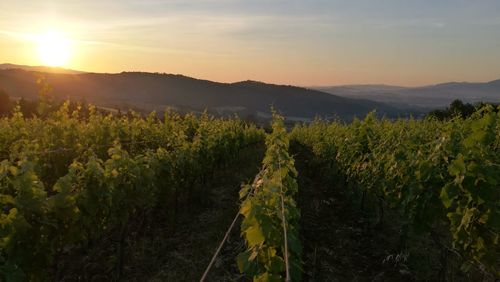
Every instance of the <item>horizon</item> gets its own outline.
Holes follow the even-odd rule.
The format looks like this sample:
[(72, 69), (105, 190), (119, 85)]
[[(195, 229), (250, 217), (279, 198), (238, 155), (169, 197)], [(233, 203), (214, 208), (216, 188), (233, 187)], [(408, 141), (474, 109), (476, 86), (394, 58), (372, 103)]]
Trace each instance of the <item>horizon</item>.
[(368, 83), (346, 84), (338, 84), (316, 85), (283, 84), (271, 82), (247, 79), (240, 80), (236, 81), (219, 81), (201, 77), (194, 77), (179, 73), (166, 72), (158, 71), (152, 72), (140, 70), (124, 70), (116, 72), (94, 72), (82, 70), (74, 69), (67, 68), (59, 66), (37, 65), (21, 65), (13, 63), (6, 62), (0, 63), (0, 65), (10, 65), (24, 67), (47, 68), (59, 69), (69, 71), (74, 71), (84, 73), (109, 74), (132, 73), (146, 73), (150, 74), (173, 75), (179, 75), (194, 79), (210, 81), (212, 82), (230, 84), (248, 81), (253, 81), (261, 83), (281, 85), (305, 88), (318, 88), (337, 87), (360, 86), (384, 86), (395, 87), (410, 88), (429, 87), (438, 85), (442, 84), (453, 83), (488, 83), (496, 81), (500, 81), (500, 78), (484, 81), (443, 81), (438, 83), (432, 84), (426, 84), (410, 86), (392, 84), (378, 83)]
[(349, 2), (316, 0), (306, 3), (297, 0), (268, 2), (262, 0), (247, 2), (238, 0), (168, 1), (149, 0), (145, 1), (128, 0), (117, 3), (101, 3), (94, 1), (23, 1), (6, 0), (0, 3), (0, 60), (22, 65), (58, 65), (64, 68), (96, 73), (118, 73), (124, 71), (175, 73), (196, 78), (227, 83), (249, 80), (306, 87), (354, 85), (394, 85), (408, 87), (426, 86), (455, 81), (484, 82), (497, 80), (500, 76), (500, 3), (496, 1), (473, 2), (464, 0), (435, 2), (414, 0), (403, 3), (395, 0)]

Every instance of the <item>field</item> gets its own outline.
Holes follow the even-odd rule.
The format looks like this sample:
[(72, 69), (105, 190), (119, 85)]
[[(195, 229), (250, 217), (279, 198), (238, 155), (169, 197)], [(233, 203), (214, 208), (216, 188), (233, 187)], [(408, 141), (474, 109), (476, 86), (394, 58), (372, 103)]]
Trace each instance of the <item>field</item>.
[(236, 118), (223, 119), (206, 115), (181, 115), (168, 111), (160, 118), (154, 113), (146, 117), (134, 114), (102, 113), (91, 107), (84, 112), (67, 104), (43, 117), (25, 118), (17, 108), (11, 116), (0, 118), (0, 273), (4, 281), (197, 281), (206, 273), (206, 281), (480, 281), (494, 281), (499, 278), (500, 185), (500, 115), (487, 106), (465, 119), (457, 117), (448, 121), (403, 119), (395, 120), (377, 119), (374, 114), (348, 124), (322, 121), (286, 128), (282, 117), (275, 113), (270, 127), (261, 128)]

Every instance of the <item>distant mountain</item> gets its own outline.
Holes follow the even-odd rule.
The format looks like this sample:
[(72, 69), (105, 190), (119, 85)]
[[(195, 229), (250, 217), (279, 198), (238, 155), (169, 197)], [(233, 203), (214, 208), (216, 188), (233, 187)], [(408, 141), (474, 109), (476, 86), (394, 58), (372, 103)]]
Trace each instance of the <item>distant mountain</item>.
[(372, 92), (374, 91), (377, 92), (392, 91), (404, 89), (407, 87), (389, 85), (381, 84), (363, 84), (361, 85), (345, 85), (337, 86), (317, 87), (313, 87), (311, 88), (318, 89), (327, 90), (327, 91), (332, 89), (345, 91), (348, 92)]
[(42, 72), (47, 73), (54, 73), (73, 74), (84, 73), (84, 72), (57, 67), (39, 66), (30, 66), (22, 65), (10, 64), (6, 63), (8, 64), (0, 64), (0, 70), (13, 69), (20, 69), (28, 71)]
[(353, 85), (325, 87), (315, 87), (315, 89), (339, 96), (360, 99), (366, 99), (386, 103), (398, 107), (417, 107), (430, 108), (443, 107), (449, 105), (454, 99), (459, 99), (465, 102), (473, 103), (480, 102), (500, 102), (500, 80), (490, 81), (492, 82), (480, 83), (455, 82), (419, 87), (405, 87), (381, 85)]
[(130, 106), (147, 110), (163, 110), (167, 107), (173, 107), (180, 110), (199, 111), (207, 109), (211, 112), (221, 114), (232, 114), (236, 113), (241, 116), (252, 116), (265, 119), (270, 118), (270, 108), (274, 107), (291, 120), (304, 121), (310, 120), (317, 116), (327, 118), (338, 117), (345, 120), (349, 120), (356, 116), (361, 117), (376, 108), (378, 114), (393, 117), (407, 114), (406, 112), (378, 102), (340, 97), (314, 90), (291, 86), (267, 84), (253, 81), (245, 81), (234, 83), (221, 83), (187, 77), (181, 75), (129, 72), (114, 74), (88, 73), (57, 73), (37, 72), (20, 69), (6, 69), (0, 71), (0, 86), (11, 95), (31, 99), (37, 97), (37, 90), (36, 79), (40, 74), (44, 75), (54, 90), (54, 95), (59, 99), (85, 100), (99, 106), (119, 108)]

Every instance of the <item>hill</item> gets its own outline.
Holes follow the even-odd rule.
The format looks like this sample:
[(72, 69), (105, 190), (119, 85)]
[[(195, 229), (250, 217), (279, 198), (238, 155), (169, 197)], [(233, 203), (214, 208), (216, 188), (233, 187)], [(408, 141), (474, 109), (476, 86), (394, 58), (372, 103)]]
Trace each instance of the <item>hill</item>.
[(58, 67), (38, 66), (31, 66), (12, 64), (7, 63), (5, 64), (0, 64), (0, 70), (17, 69), (19, 69), (27, 71), (31, 71), (49, 73), (56, 73), (75, 74), (83, 73), (85, 72), (68, 69)]
[(314, 89), (326, 92), (338, 96), (360, 99), (368, 99), (384, 103), (390, 104), (397, 107), (418, 107), (429, 108), (444, 107), (450, 104), (453, 100), (458, 99), (468, 103), (485, 102), (492, 102), (496, 103), (500, 102), (500, 80), (497, 80), (483, 83), (455, 82), (445, 83), (420, 87), (406, 87), (382, 85), (354, 85), (321, 87), (314, 87)]
[(0, 71), (0, 87), (7, 91), (10, 95), (32, 99), (37, 97), (37, 90), (36, 79), (42, 74), (54, 89), (54, 95), (59, 99), (82, 100), (93, 103), (99, 106), (122, 108), (132, 106), (149, 111), (154, 110), (160, 111), (169, 106), (180, 110), (201, 111), (205, 109), (218, 114), (231, 114), (236, 113), (242, 116), (253, 116), (259, 118), (270, 118), (270, 107), (274, 107), (291, 120), (304, 121), (310, 120), (317, 116), (328, 118), (337, 117), (348, 121), (355, 116), (363, 116), (376, 108), (377, 113), (392, 117), (405, 114), (402, 110), (377, 102), (341, 97), (329, 94), (316, 90), (292, 86), (267, 84), (253, 81), (245, 81), (234, 83), (222, 83), (188, 77), (181, 75), (135, 72), (126, 72), (115, 74), (91, 73), (62, 73), (30, 71), (21, 69), (5, 69)]

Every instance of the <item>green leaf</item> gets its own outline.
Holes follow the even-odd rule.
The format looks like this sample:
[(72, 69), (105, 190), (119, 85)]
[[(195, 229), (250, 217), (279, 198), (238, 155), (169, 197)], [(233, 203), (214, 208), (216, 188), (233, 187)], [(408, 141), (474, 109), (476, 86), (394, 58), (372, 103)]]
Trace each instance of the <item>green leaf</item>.
[(254, 277), (253, 281), (256, 282), (281, 282), (283, 281), (283, 277), (280, 275), (273, 274), (266, 272), (258, 276)]
[(251, 199), (248, 199), (242, 203), (240, 209), (239, 213), (246, 217), (247, 217), (249, 213), (252, 208), (252, 204)]
[(250, 246), (254, 246), (262, 243), (265, 241), (265, 237), (263, 235), (261, 230), (258, 225), (254, 225), (250, 227), (245, 231), (246, 235), (246, 238)]
[(10, 173), (14, 176), (15, 176), (17, 175), (19, 170), (18, 169), (18, 168), (14, 166), (10, 166), (9, 169)]
[(241, 189), (239, 193), (239, 195), (240, 199), (241, 199), (245, 198), (248, 194), (251, 188), (251, 185), (244, 185)]
[(3, 204), (14, 204), (15, 202), (15, 198), (10, 195), (0, 195), (0, 203)]
[(451, 176), (463, 175), (465, 173), (466, 169), (465, 162), (464, 164), (464, 159), (462, 154), (458, 154), (457, 158), (448, 166), (448, 170)]
[(459, 190), (454, 184), (447, 183), (442, 189), (440, 195), (440, 197), (444, 206), (447, 208), (450, 208), (452, 204), (454, 199), (458, 196)]
[(280, 257), (275, 255), (270, 256), (270, 262), (268, 268), (267, 268), (269, 272), (274, 273), (281, 273), (285, 271), (285, 263), (283, 259), (283, 258)]
[(461, 221), (461, 227), (464, 228), (468, 228), (470, 225), (474, 216), (477, 212), (478, 210), (475, 208), (468, 208), (470, 209), (466, 209)]
[(238, 268), (241, 273), (247, 273), (250, 275), (255, 275), (256, 273), (257, 266), (257, 262), (253, 259), (250, 258), (255, 258), (254, 251), (252, 250), (248, 250), (237, 255), (237, 262)]

